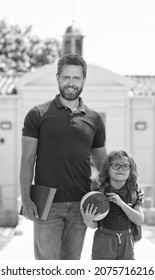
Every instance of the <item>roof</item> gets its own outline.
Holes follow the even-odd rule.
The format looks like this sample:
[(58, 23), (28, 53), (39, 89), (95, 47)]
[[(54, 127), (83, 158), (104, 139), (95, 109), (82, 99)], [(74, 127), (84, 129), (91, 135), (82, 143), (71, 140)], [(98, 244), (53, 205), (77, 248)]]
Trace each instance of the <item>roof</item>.
[(133, 96), (144, 96), (142, 97), (151, 96), (155, 96), (155, 76), (141, 75), (143, 76), (137, 75), (133, 76), (125, 76), (128, 77), (134, 81), (134, 87), (132, 89)]
[[(147, 76), (133, 75), (135, 76), (128, 75), (124, 75), (125, 78), (133, 81), (132, 94), (134, 96), (144, 96), (142, 97), (151, 96), (155, 96), (155, 76)], [(17, 94), (17, 90), (15, 85), (18, 79), (20, 82), (20, 78), (22, 75), (25, 76), (25, 73), (24, 75), (20, 73), (19, 73), (12, 75), (11, 74), (7, 75), (4, 73), (0, 73), (0, 96), (2, 95), (6, 95)], [(51, 71), (52, 69), (49, 68), (50, 75), (52, 78)], [(31, 76), (31, 73), (27, 74)], [(97, 69), (101, 70), (98, 68), (97, 68)], [(47, 76), (47, 71), (46, 74)]]
[[(133, 81), (132, 81), (128, 78), (119, 75), (109, 70), (99, 66), (91, 64), (88, 64), (87, 78), (85, 87), (101, 87), (108, 88), (108, 89), (117, 87), (117, 89), (120, 88), (128, 88), (129, 91), (133, 86)], [(17, 89), (21, 89), (24, 87), (53, 87), (57, 88), (56, 71), (57, 71), (56, 66), (56, 64), (49, 64), (39, 68), (31, 74), (30, 72), (26, 74), (16, 83)]]
[(9, 75), (4, 74), (6, 73), (0, 73), (0, 95), (6, 95), (17, 94), (17, 91), (15, 87), (15, 82), (20, 76), (21, 78), (21, 74)]
[(82, 36), (82, 34), (80, 30), (80, 29), (73, 25), (69, 25), (71, 26), (68, 26), (65, 32), (65, 35), (71, 35), (69, 34), (73, 35), (73, 34), (77, 36)]

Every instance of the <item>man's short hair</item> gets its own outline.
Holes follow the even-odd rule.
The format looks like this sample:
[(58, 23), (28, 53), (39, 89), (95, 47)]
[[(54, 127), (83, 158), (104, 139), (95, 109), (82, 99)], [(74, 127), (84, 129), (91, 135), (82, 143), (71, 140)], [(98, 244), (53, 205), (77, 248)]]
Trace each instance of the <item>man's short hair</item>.
[(66, 55), (62, 57), (58, 60), (57, 67), (57, 74), (59, 77), (62, 71), (63, 66), (66, 65), (73, 65), (80, 66), (82, 67), (83, 75), (84, 79), (86, 77), (87, 69), (87, 65), (85, 61), (80, 55), (76, 54), (70, 54)]

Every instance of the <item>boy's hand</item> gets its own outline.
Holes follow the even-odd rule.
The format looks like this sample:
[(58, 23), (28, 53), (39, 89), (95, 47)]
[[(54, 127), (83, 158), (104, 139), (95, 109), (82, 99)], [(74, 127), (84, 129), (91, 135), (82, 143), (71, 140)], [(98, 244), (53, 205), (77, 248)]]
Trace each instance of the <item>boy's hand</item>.
[(94, 207), (94, 204), (88, 204), (86, 209), (85, 212), (83, 208), (81, 208), (81, 213), (83, 217), (84, 222), (87, 226), (91, 227), (94, 222), (94, 218), (100, 215), (102, 213), (97, 213), (96, 215), (97, 207)]
[(121, 206), (122, 201), (119, 195), (115, 193), (106, 193), (106, 194), (108, 201), (112, 202), (120, 206)]

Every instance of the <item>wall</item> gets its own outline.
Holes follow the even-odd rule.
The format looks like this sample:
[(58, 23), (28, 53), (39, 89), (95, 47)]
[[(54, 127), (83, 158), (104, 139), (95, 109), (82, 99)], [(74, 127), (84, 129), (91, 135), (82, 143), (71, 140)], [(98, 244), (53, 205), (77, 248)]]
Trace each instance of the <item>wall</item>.
[(17, 195), (18, 185), (18, 162), (19, 132), (18, 134), (19, 128), (19, 101), (18, 97), (14, 96), (0, 96), (0, 226), (16, 226), (18, 219), (17, 211), (18, 211)]
[(145, 192), (145, 200), (144, 207), (150, 208), (155, 207), (155, 174), (154, 170), (155, 166), (155, 97), (131, 97), (130, 100), (130, 149), (136, 161), (139, 172), (139, 183), (143, 188)]
[[(99, 112), (102, 116), (105, 122), (106, 130), (106, 147), (108, 152), (114, 149), (125, 149), (133, 155), (138, 165), (139, 173), (139, 179), (140, 185), (144, 188), (146, 196), (145, 205), (148, 209), (155, 207), (154, 200), (155, 202), (154, 187), (155, 183), (154, 174), (155, 158), (154, 160), (155, 153), (154, 149), (155, 138), (154, 134), (155, 118), (154, 99), (149, 98), (143, 99), (142, 97), (136, 98), (129, 98), (129, 91), (130, 87), (126, 80), (116, 74), (104, 69), (91, 65), (89, 68), (89, 74), (82, 95), (84, 102), (91, 108)], [(57, 84), (55, 75), (56, 71), (55, 66), (52, 67), (48, 65), (35, 72), (24, 75), (17, 83), (18, 96), (0, 96), (0, 122), (7, 121), (11, 122), (11, 130), (0, 129), (0, 139), (5, 139), (5, 142), (0, 142), (0, 174), (0, 226), (8, 225), (15, 226), (18, 220), (18, 205), (17, 198), (19, 194), (19, 171), (21, 152), (21, 132), (24, 118), (29, 109), (38, 104), (53, 99), (58, 92)], [(136, 129), (137, 122), (140, 129)], [(146, 124), (145, 130), (141, 128)]]

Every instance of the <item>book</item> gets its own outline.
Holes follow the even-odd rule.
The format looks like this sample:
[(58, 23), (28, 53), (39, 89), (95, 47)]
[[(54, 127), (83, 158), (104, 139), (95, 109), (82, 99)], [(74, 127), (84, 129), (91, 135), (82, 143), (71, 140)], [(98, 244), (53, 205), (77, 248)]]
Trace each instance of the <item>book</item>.
[[(39, 219), (46, 220), (48, 216), (56, 191), (56, 189), (52, 187), (45, 186), (39, 185), (31, 185), (30, 193), (30, 197), (31, 199), (35, 204), (36, 205), (39, 217)], [(23, 204), (22, 206), (19, 214), (22, 215), (24, 215), (23, 210)]]

